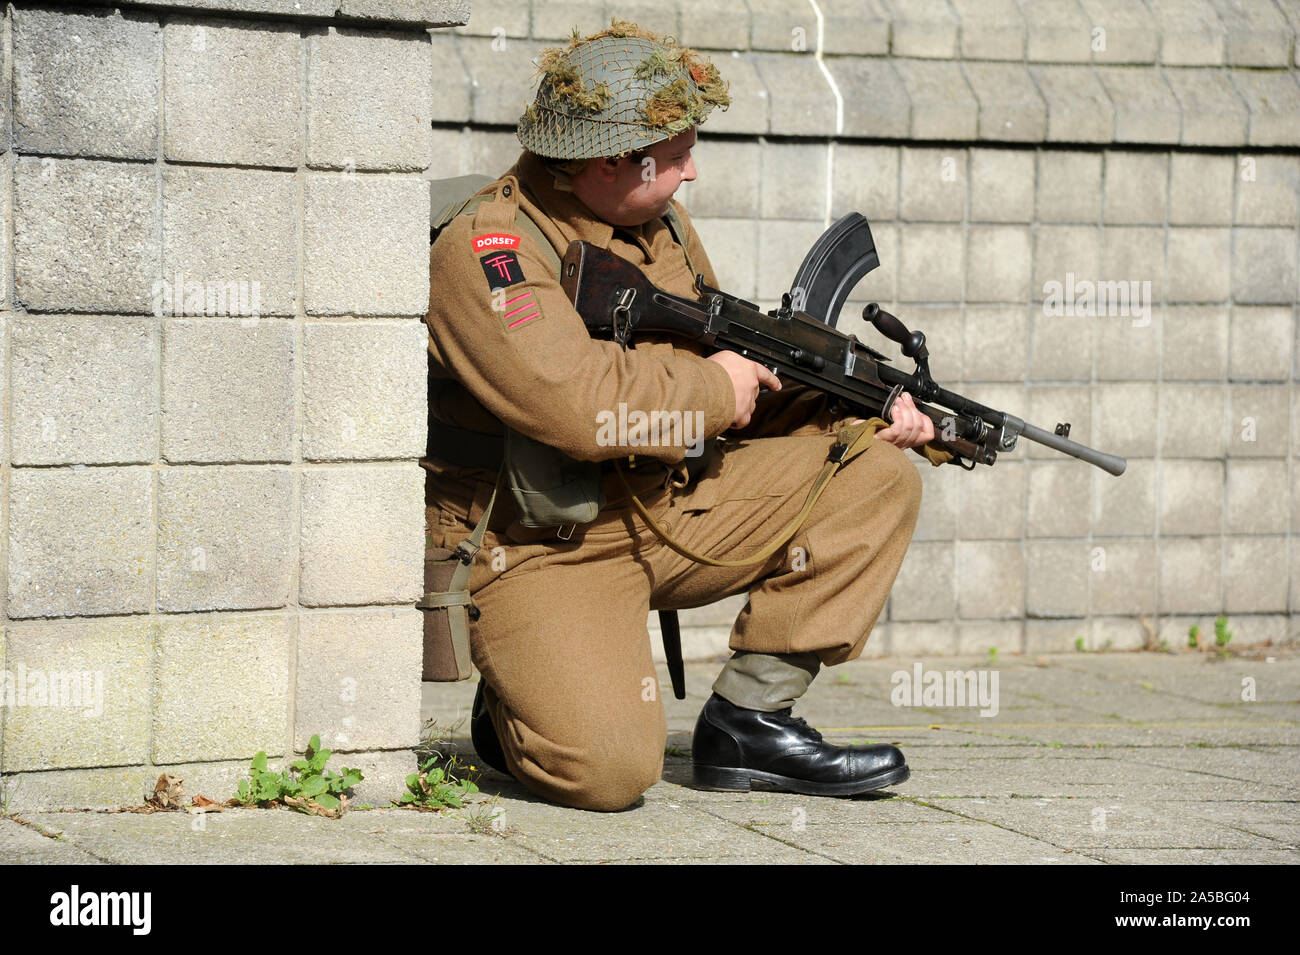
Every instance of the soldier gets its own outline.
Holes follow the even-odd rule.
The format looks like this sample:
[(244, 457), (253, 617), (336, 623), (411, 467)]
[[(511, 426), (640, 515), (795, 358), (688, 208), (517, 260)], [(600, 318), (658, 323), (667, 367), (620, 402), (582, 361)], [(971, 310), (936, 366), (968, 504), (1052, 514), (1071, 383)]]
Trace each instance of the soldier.
[[(696, 564), (665, 546), (633, 509), (611, 463), (622, 459), (630, 488), (678, 543), (714, 558), (743, 558), (797, 515), (841, 425), (822, 394), (780, 381), (763, 367), (728, 350), (711, 354), (678, 338), (638, 336), (629, 348), (591, 338), (559, 284), (554, 263), (574, 239), (592, 242), (632, 262), (665, 291), (694, 297), (695, 273), (717, 288), (714, 271), (684, 208), (671, 198), (682, 182), (696, 179), (691, 153), (696, 128), (715, 106), (728, 106), (728, 89), (711, 63), (671, 41), (616, 20), (610, 29), (543, 54), (541, 88), (517, 127), (525, 150), (511, 169), (483, 191), (472, 213), (455, 217), (431, 247), (430, 362), (431, 450), (426, 460), (429, 545), (454, 547), (482, 517), (492, 493), (505, 431), (511, 428), (578, 462), (596, 462), (604, 505), (591, 523), (540, 528), (524, 526), (512, 497), (499, 494), (469, 585), (481, 615), (471, 629), (472, 660), (482, 674), (470, 730), (479, 756), (548, 800), (586, 809), (622, 810), (660, 778), (667, 732), (645, 623), (650, 610), (696, 607), (748, 590), (750, 597), (731, 631), (732, 650), (698, 719), (693, 744), (695, 783), (705, 789), (748, 790), (752, 778), (807, 795), (845, 795), (891, 786), (909, 777), (902, 753), (894, 746), (833, 747), (791, 710), (821, 667), (857, 658), (884, 604), (914, 529), (920, 497), (920, 476), (901, 448), (919, 448), (934, 438), (932, 423), (904, 396), (887, 428), (831, 482), (796, 535), (765, 562), (737, 569)], [(703, 435), (634, 448), (611, 440), (607, 425), (622, 407), (630, 413), (681, 412)]]

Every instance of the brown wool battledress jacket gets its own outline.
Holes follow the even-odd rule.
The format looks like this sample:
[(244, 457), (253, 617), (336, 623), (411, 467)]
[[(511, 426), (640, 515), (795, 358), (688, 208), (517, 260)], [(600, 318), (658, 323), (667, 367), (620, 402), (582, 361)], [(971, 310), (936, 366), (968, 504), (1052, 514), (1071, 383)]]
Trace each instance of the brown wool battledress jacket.
[[(660, 460), (665, 467), (638, 467), (629, 477), (637, 494), (687, 482), (684, 446), (623, 447), (598, 443), (598, 414), (619, 408), (704, 413), (705, 439), (727, 431), (735, 415), (735, 397), (730, 375), (695, 342), (640, 335), (626, 351), (614, 342), (593, 339), (569, 301), (545, 255), (515, 223), (517, 215), (529, 215), (561, 255), (572, 240), (584, 240), (607, 249), (639, 267), (656, 287), (694, 298), (694, 278), (682, 250), (663, 219), (634, 228), (616, 227), (598, 219), (574, 194), (557, 189), (553, 175), (534, 155), (525, 152), (508, 172), (482, 192), (491, 194), (474, 215), (460, 215), (443, 229), (430, 251), (431, 288), (429, 313), (430, 415), (449, 424), (483, 433), (502, 434), (502, 422), (579, 460), (607, 461), (633, 454)], [(787, 383), (780, 392), (763, 392), (750, 425), (727, 433), (727, 440), (827, 429), (834, 421), (821, 394)], [(427, 457), (420, 462), (430, 473), (428, 504), (454, 503), (463, 514), (479, 483), (492, 481), (496, 474)], [(717, 288), (716, 276), (685, 210), (674, 201), (684, 224), (691, 261), (709, 284)], [(515, 517), (507, 494), (490, 521), (492, 530), (505, 529)], [(609, 506), (627, 505), (614, 474), (606, 473), (603, 485)], [(523, 531), (515, 524), (510, 536), (546, 537)]]

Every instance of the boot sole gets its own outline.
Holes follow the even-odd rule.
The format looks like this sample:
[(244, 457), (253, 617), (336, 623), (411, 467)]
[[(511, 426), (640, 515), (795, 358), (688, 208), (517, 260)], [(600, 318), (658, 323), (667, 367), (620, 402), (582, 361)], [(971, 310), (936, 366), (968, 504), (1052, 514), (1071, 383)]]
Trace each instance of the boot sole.
[(848, 796), (881, 789), (904, 782), (910, 777), (910, 770), (904, 765), (858, 780), (833, 783), (822, 783), (755, 770), (696, 765), (693, 769), (693, 780), (695, 788), (713, 791), (732, 792), (749, 792), (753, 781), (764, 782), (795, 793), (822, 796)]

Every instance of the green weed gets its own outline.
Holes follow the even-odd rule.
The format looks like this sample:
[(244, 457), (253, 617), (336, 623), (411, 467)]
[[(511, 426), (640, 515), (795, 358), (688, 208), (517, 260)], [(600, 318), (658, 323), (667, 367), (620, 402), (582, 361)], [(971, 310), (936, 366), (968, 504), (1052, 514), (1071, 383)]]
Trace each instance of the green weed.
[(267, 754), (260, 750), (252, 760), (248, 778), (240, 780), (235, 798), (245, 806), (269, 807), (282, 804), (301, 812), (336, 818), (346, 809), (347, 791), (365, 778), (359, 770), (344, 767), (341, 775), (324, 769), (333, 751), (321, 748), (319, 735), (312, 735), (304, 758), (292, 762), (290, 772), (273, 773), (267, 769)]
[(1226, 616), (1220, 615), (1215, 619), (1215, 642), (1219, 655), (1225, 659), (1228, 655), (1227, 646), (1234, 634), (1228, 628), (1228, 621)]
[(500, 804), (500, 796), (496, 795), (485, 801), (480, 802), (466, 809), (461, 815), (472, 833), (483, 835), (505, 835), (507, 831), (505, 823), (505, 810)]
[(406, 790), (393, 804), (428, 810), (464, 807), (464, 797), (479, 792), (477, 784), (467, 776), (475, 767), (463, 763), (459, 756), (454, 755), (444, 758), (435, 752), (419, 764), (419, 771), (406, 777)]

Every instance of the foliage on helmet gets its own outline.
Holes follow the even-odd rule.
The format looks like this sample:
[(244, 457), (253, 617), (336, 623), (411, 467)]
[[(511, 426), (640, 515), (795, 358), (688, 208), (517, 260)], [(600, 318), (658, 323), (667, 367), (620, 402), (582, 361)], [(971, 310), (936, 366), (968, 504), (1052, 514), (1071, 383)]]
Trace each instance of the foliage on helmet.
[[(537, 99), (524, 112), (518, 132), (527, 146), (555, 155), (591, 155), (594, 148), (608, 148), (611, 155), (623, 155), (665, 138), (673, 137), (702, 122), (714, 107), (726, 108), (731, 104), (728, 86), (710, 61), (673, 38), (642, 29), (634, 23), (614, 18), (604, 31), (584, 37), (575, 28), (567, 47), (543, 49), (536, 66), (540, 77)], [(590, 57), (576, 55), (576, 50), (608, 37), (638, 39), (630, 48), (644, 58), (634, 63), (615, 57), (601, 60), (594, 79)]]

